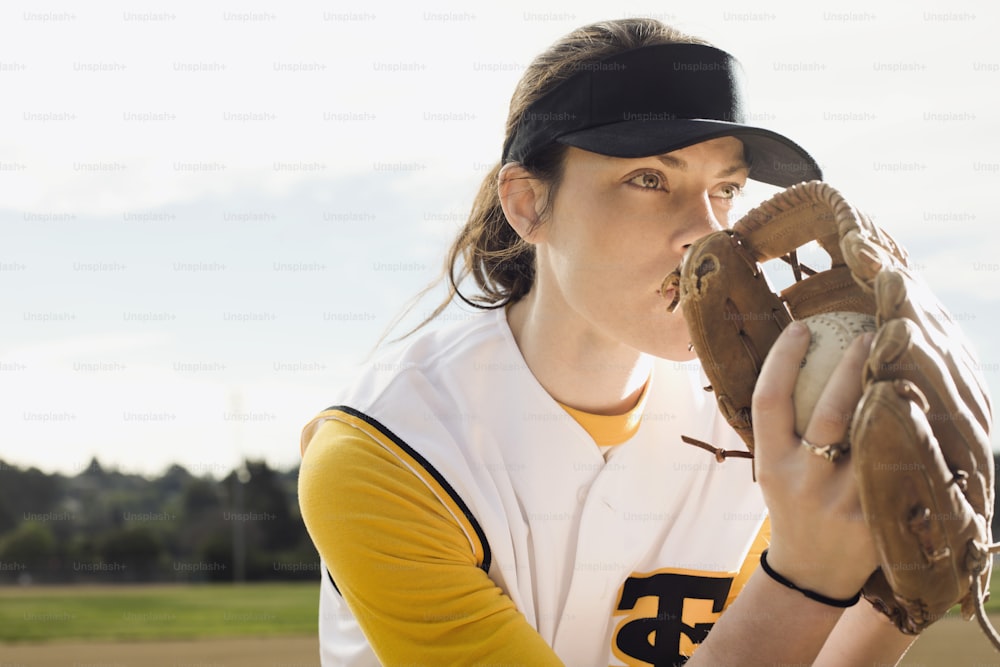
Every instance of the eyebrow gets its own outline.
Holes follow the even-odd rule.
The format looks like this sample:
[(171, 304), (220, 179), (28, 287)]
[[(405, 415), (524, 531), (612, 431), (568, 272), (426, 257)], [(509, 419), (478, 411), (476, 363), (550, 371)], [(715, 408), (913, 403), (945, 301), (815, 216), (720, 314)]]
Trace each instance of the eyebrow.
[[(667, 166), (682, 171), (687, 171), (688, 167), (687, 162), (675, 156), (667, 154), (655, 156)], [(741, 171), (749, 171), (750, 166), (741, 160), (722, 170), (716, 174), (715, 178), (722, 178), (730, 176)]]

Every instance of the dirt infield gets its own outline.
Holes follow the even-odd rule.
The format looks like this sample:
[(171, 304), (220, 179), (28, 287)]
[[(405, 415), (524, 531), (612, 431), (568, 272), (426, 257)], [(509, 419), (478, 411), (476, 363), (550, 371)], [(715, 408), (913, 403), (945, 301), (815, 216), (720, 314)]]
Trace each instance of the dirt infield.
[[(264, 639), (228, 639), (157, 642), (86, 642), (0, 645), (0, 665), (7, 667), (312, 667), (318, 667), (318, 645), (315, 637)], [(956, 618), (946, 618), (931, 627), (918, 641), (900, 664), (907, 667), (1000, 667), (1000, 655), (985, 638), (975, 621), (966, 622)], [(993, 616), (994, 623), (1000, 624), (1000, 616)]]
[(5, 667), (261, 667), (318, 667), (318, 643), (315, 637), (289, 638), (138, 642), (55, 642), (44, 644), (12, 644), (0, 645), (0, 663)]
[[(932, 625), (916, 642), (900, 664), (906, 667), (1000, 667), (1000, 654), (992, 647), (975, 620), (967, 622), (958, 617), (947, 617)], [(993, 624), (1000, 626), (1000, 615), (990, 615)]]

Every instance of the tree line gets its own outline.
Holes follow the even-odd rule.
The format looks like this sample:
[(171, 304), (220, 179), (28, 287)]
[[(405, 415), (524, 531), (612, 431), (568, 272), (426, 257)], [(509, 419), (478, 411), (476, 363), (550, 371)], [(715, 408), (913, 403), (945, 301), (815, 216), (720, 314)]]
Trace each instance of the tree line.
[[(320, 576), (319, 559), (305, 529), (297, 504), (297, 468), (276, 471), (262, 461), (248, 461), (221, 479), (195, 474), (176, 464), (154, 479), (106, 469), (95, 459), (75, 477), (45, 473), (35, 468), (22, 469), (0, 461), (0, 583), (149, 582), (316, 580)], [(1000, 534), (1000, 517), (993, 515), (993, 536)], [(1000, 470), (1000, 456), (994, 455), (995, 466)]]
[(262, 461), (248, 461), (221, 479), (195, 474), (176, 464), (156, 478), (107, 470), (95, 459), (78, 475), (47, 474), (35, 468), (23, 469), (0, 462), (0, 583), (232, 581), (319, 579), (319, 560), (299, 514), (297, 498), (297, 468), (285, 471), (275, 470)]

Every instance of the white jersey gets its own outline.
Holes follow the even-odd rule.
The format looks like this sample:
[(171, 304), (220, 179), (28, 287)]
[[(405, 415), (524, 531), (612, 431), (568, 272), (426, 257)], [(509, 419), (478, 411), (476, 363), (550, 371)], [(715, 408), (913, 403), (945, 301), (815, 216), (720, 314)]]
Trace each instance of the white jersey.
[[(528, 368), (512, 336), (503, 308), (439, 330), (423, 332), (369, 366), (357, 382), (340, 396), (325, 418), (348, 420), (389, 449), (406, 456), (412, 469), (453, 511), (486, 572), (567, 665), (576, 667), (618, 665), (673, 665), (700, 643), (735, 592), (733, 582), (765, 520), (766, 509), (748, 460), (738, 459), (718, 463), (711, 454), (680, 441), (682, 433), (729, 449), (746, 449), (719, 413), (697, 363), (657, 362), (647, 389), (641, 424), (633, 437), (603, 454), (588, 434), (541, 386)], [(329, 578), (325, 576), (321, 596), (321, 651), (330, 665), (378, 665), (356, 622)]]

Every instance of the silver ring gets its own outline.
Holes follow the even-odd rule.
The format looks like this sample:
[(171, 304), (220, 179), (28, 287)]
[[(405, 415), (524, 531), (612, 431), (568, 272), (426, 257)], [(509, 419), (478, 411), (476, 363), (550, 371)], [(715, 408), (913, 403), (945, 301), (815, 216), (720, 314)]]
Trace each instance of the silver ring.
[(830, 444), (831, 445), (820, 446), (810, 442), (803, 437), (800, 443), (811, 453), (824, 459), (829, 462), (834, 463), (844, 455), (850, 451), (849, 443), (845, 442)]

